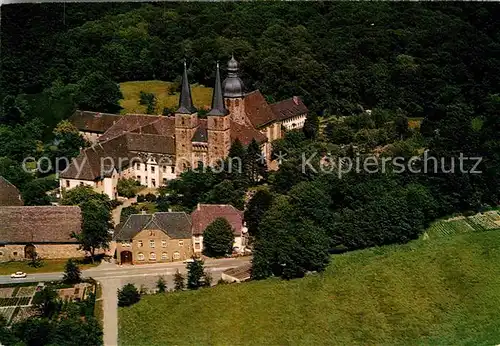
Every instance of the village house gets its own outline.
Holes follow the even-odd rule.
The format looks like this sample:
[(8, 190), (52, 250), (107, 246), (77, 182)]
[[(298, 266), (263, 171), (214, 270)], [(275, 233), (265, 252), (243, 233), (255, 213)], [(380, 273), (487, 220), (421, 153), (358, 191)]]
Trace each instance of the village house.
[(0, 176), (0, 206), (23, 206), (23, 201), (21, 195), (18, 189), (6, 179)]
[(184, 212), (160, 212), (152, 214), (137, 214), (131, 215), (123, 225), (119, 225), (115, 231), (114, 240), (116, 242), (117, 260), (118, 264), (124, 264), (129, 263), (134, 264), (151, 263), (168, 262), (185, 260), (193, 256), (193, 250), (191, 242), (191, 221), (189, 215)]
[(179, 106), (172, 116), (129, 114), (125, 116), (78, 111), (69, 119), (93, 145), (83, 150), (80, 154), (60, 176), (60, 190), (70, 189), (80, 185), (90, 185), (97, 191), (105, 193), (112, 199), (116, 199), (116, 185), (119, 178), (133, 178), (149, 188), (155, 188), (166, 184), (188, 168), (196, 167), (200, 164), (211, 166), (226, 158), (232, 143), (238, 139), (243, 145), (248, 145), (254, 140), (258, 143), (269, 167), (273, 166), (271, 156), (271, 142), (283, 137), (283, 129), (298, 129), (302, 128), (308, 112), (307, 108), (299, 97), (295, 96), (289, 99), (269, 105), (259, 90), (246, 93), (243, 83), (238, 74), (239, 68), (238, 62), (232, 57), (227, 66), (228, 76), (222, 83), (218, 63), (211, 108), (206, 119), (199, 118), (197, 110), (193, 104), (185, 63), (182, 79)]
[(15, 260), (24, 260), (29, 258), (29, 254), (35, 251), (42, 259), (60, 259), (84, 257), (85, 253), (79, 249), (76, 239), (72, 238), (73, 233), (78, 234), (81, 230), (81, 212), (79, 207), (75, 206), (9, 206), (0, 208), (0, 262)]
[(192, 234), (195, 254), (201, 254), (203, 250), (203, 233), (208, 226), (219, 217), (225, 218), (233, 228), (234, 238), (233, 248), (234, 252), (240, 252), (244, 251), (247, 241), (247, 229), (244, 225), (243, 220), (243, 212), (230, 205), (202, 204), (198, 204), (196, 209), (191, 213), (192, 225)]
[(246, 237), (247, 231), (243, 223), (243, 212), (230, 205), (219, 205), (199, 204), (195, 210), (190, 215), (184, 212), (159, 212), (152, 214), (133, 214), (122, 224), (117, 226), (113, 240), (116, 244), (117, 262), (121, 264), (128, 263), (135, 264), (180, 261), (196, 256), (200, 256), (203, 249), (203, 232), (216, 218), (221, 217), (225, 218), (233, 228), (234, 236), (233, 251), (240, 253), (244, 250), (247, 241)]

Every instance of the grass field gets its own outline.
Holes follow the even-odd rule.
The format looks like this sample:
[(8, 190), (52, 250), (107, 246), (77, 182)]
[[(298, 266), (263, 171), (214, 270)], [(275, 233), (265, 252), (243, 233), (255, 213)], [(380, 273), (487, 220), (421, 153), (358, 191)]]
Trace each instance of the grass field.
[[(43, 260), (44, 265), (40, 268), (36, 268), (29, 266), (27, 262), (14, 261), (10, 262), (6, 262), (0, 263), (0, 275), (8, 275), (13, 273), (17, 271), (22, 271), (29, 274), (32, 273), (55, 272), (63, 272), (67, 260)], [(99, 264), (97, 262), (94, 264), (79, 264), (80, 269), (84, 270)]]
[(376, 345), (415, 345), (419, 344), (446, 345), (494, 345), (500, 343), (500, 265), (500, 231), (476, 232), (428, 241), (418, 240), (405, 245), (376, 248), (337, 255), (325, 273), (291, 281), (271, 280), (219, 286), (209, 289), (144, 297), (139, 304), (119, 310), (119, 337), (121, 345), (341, 345), (349, 344)]
[[(121, 83), (120, 88), (123, 94), (124, 99), (120, 101), (120, 105), (123, 107), (122, 114), (133, 113), (146, 114), (146, 106), (139, 105), (139, 99), (140, 91), (156, 94), (157, 102), (156, 114), (162, 114), (163, 108), (166, 107), (172, 109), (178, 106), (179, 93), (175, 93), (175, 95), (169, 95), (169, 90), (171, 87), (172, 83), (155, 80), (151, 81), (134, 81)], [(191, 85), (193, 102), (197, 108), (210, 107), (212, 94), (212, 88), (205, 87), (201, 85)]]

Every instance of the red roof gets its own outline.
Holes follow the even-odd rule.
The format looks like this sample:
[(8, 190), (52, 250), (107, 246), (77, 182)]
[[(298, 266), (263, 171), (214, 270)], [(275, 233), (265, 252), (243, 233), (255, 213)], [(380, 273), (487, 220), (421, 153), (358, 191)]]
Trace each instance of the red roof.
[(255, 128), (261, 127), (275, 120), (276, 120), (276, 116), (262, 94), (261, 94), (259, 90), (256, 90), (252, 92), (247, 94), (244, 99), (245, 105), (245, 112), (247, 117)]
[(197, 208), (191, 213), (192, 225), (192, 231), (193, 235), (202, 235), (207, 226), (220, 217), (225, 218), (233, 228), (235, 236), (241, 236), (241, 232), (243, 224), (243, 212), (230, 205), (204, 204), (198, 204)]

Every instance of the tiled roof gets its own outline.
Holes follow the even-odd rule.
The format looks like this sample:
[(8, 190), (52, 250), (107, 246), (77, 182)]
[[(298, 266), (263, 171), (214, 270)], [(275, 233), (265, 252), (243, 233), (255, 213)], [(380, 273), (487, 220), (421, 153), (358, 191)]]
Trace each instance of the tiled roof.
[(121, 116), (116, 114), (103, 113), (84, 111), (77, 110), (68, 120), (80, 131), (85, 132), (103, 133), (107, 131), (113, 124), (120, 120)]
[(17, 207), (0, 207), (0, 242), (10, 243), (14, 244), (21, 243), (76, 243), (75, 239), (71, 237), (72, 232), (79, 233), (81, 229), (81, 212), (79, 206), (21, 206)]
[(121, 116), (119, 121), (109, 128), (103, 135), (98, 138), (99, 141), (106, 141), (121, 135), (126, 132), (130, 132), (137, 129), (157, 121), (163, 116), (131, 114), (126, 114), (128, 115)]
[(175, 140), (173, 136), (165, 136), (150, 134), (129, 133), (126, 135), (128, 143), (128, 150), (137, 152), (158, 153), (175, 155)]
[(193, 235), (201, 235), (209, 224), (210, 225), (216, 218), (223, 217), (228, 221), (233, 229), (236, 236), (240, 236), (243, 224), (243, 212), (230, 205), (202, 204), (198, 204), (197, 208), (191, 213), (192, 227)]
[(296, 116), (304, 114), (308, 112), (307, 108), (300, 98), (301, 97), (294, 96), (292, 98), (275, 103), (271, 105), (271, 109), (276, 115), (277, 120), (284, 120)]
[(249, 126), (239, 124), (235, 122), (231, 122), (231, 142), (234, 142), (237, 138), (244, 145), (249, 145), (254, 137), (257, 143), (262, 143), (267, 141), (267, 137), (256, 129)]
[(159, 229), (165, 232), (170, 237), (174, 239), (186, 239), (191, 238), (191, 224), (190, 217), (184, 212), (160, 212), (152, 214), (136, 214), (130, 215), (126, 222), (121, 227), (116, 229), (114, 240), (121, 241), (128, 241), (132, 239), (140, 232), (145, 229), (155, 230)]
[(129, 152), (127, 136), (119, 136), (105, 142), (97, 143), (86, 149), (76, 158), (72, 162), (65, 171), (61, 172), (60, 176), (63, 178), (86, 180), (92, 181), (102, 176), (100, 175), (104, 172), (104, 176), (108, 176), (112, 170), (112, 167), (117, 167), (121, 162), (122, 166), (128, 165), (128, 160), (131, 156)]
[(276, 116), (262, 94), (257, 90), (253, 91), (253, 92), (246, 94), (244, 99), (245, 105), (245, 112), (247, 117), (255, 128), (261, 127), (275, 120), (276, 120)]
[(175, 117), (162, 116), (158, 118), (155, 122), (149, 124), (135, 129), (130, 132), (141, 133), (154, 134), (166, 136), (171, 136), (175, 135)]
[(7, 180), (0, 175), (0, 206), (22, 206), (23, 202), (19, 191), (16, 187)]

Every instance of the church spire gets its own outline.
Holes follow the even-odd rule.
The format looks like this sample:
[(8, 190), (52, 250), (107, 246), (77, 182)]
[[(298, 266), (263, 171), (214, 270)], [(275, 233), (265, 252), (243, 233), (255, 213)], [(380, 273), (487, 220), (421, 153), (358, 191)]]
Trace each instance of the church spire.
[(217, 62), (216, 69), (216, 73), (215, 84), (213, 93), (211, 111), (206, 115), (211, 116), (223, 116), (229, 113), (225, 107), (222, 90), (222, 85), (220, 75), (219, 62)]
[(181, 91), (179, 101), (179, 107), (176, 113), (185, 114), (191, 114), (197, 111), (193, 104), (192, 99), (187, 73), (186, 59), (184, 59), (184, 70), (181, 85)]

